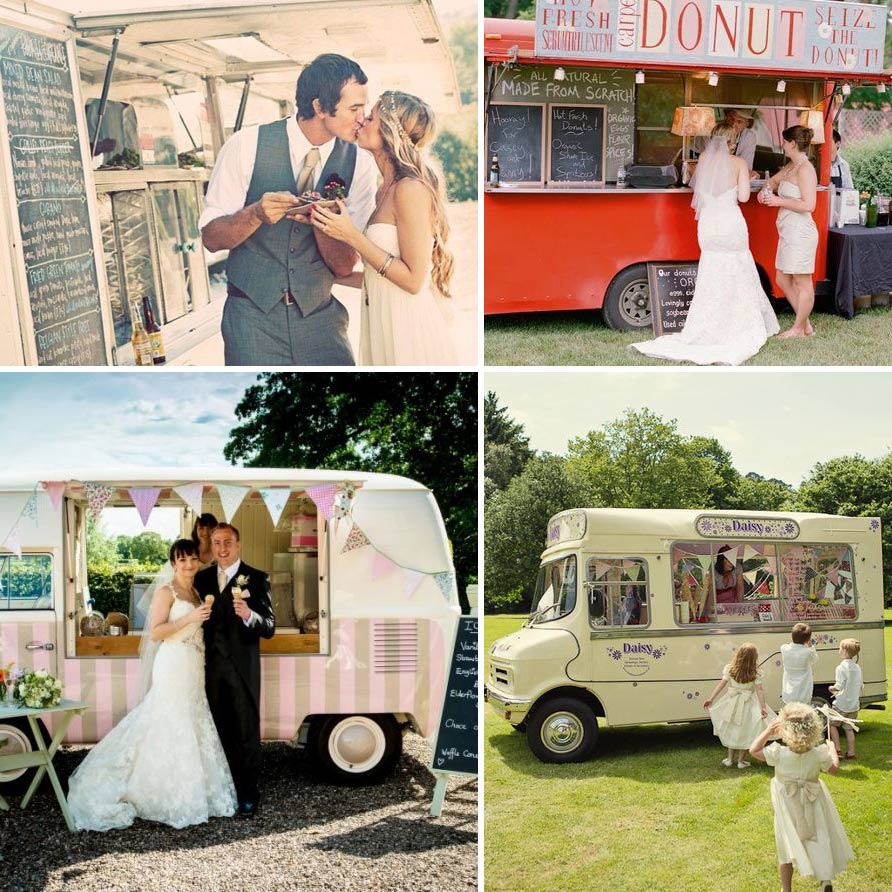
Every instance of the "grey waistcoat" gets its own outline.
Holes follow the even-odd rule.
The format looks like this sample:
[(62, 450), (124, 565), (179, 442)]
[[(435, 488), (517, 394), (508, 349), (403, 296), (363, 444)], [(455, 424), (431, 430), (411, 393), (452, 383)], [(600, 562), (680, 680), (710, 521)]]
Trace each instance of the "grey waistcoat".
[[(284, 218), (274, 225), (264, 224), (249, 238), (230, 252), (227, 264), (228, 281), (246, 294), (266, 314), (290, 291), (303, 315), (308, 315), (330, 299), (334, 277), (319, 253), (313, 227)], [(284, 191), (294, 192), (296, 187), (290, 156), (286, 126), (287, 118), (259, 127), (256, 158), (245, 206), (257, 201), (267, 192)], [(348, 191), (352, 183), (356, 160), (356, 146), (337, 139), (318, 181), (321, 187), (329, 175), (336, 173), (346, 182)]]

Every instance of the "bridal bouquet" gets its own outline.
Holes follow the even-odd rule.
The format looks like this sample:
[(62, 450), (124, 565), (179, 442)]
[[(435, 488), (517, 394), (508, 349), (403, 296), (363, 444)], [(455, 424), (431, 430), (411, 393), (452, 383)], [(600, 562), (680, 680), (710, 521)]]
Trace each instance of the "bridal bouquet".
[(61, 701), (62, 687), (61, 681), (50, 675), (43, 669), (27, 672), (17, 686), (16, 699), (29, 708), (44, 708), (56, 706)]

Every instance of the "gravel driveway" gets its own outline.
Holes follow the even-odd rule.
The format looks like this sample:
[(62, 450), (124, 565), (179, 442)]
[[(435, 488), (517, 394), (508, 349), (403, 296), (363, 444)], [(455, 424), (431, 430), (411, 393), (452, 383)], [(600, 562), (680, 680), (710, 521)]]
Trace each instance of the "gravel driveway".
[[(477, 780), (461, 776), (452, 778), (440, 818), (428, 816), (435, 781), (426, 767), (430, 757), (429, 743), (410, 733), (404, 740), (404, 753), (393, 776), (383, 785), (353, 789), (322, 784), (313, 772), (312, 763), (298, 760), (295, 752), (282, 743), (265, 743), (260, 807), (254, 819), (218, 819), (183, 831), (141, 821), (124, 831), (69, 833), (47, 782), (25, 811), (19, 809), (20, 797), (10, 797), (11, 811), (0, 813), (0, 891), (5, 892), (213, 892), (265, 892), (327, 890), (372, 892), (376, 890), (411, 890), (415, 892), (458, 892), (477, 888)], [(61, 749), (54, 762), (63, 784), (87, 751), (86, 746)]]

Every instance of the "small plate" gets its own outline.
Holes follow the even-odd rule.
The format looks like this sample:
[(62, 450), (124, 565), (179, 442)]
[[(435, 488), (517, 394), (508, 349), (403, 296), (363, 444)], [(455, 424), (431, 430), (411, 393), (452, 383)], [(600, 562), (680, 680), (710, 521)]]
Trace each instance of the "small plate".
[(315, 206), (326, 208), (336, 207), (338, 203), (334, 200), (319, 199), (315, 201), (308, 201), (302, 202), (288, 209), (285, 214), (307, 214), (311, 208)]

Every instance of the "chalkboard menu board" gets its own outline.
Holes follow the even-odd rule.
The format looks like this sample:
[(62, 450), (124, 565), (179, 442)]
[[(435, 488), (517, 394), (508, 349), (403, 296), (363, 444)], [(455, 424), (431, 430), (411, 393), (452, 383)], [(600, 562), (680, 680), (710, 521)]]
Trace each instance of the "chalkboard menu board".
[(549, 155), (549, 173), (547, 178), (549, 182), (604, 184), (603, 158), (604, 150), (604, 107), (551, 105), (550, 110)]
[(477, 774), (478, 718), (478, 619), (474, 617), (462, 617), (459, 621), (444, 698), (443, 708), (432, 757), (431, 769), (436, 772)]
[(685, 263), (648, 263), (648, 279), (654, 332), (657, 336), (679, 333), (683, 329), (695, 288), (698, 269), (697, 261)]
[(491, 105), (488, 114), (487, 141), (487, 167), (494, 153), (498, 155), (500, 167), (500, 180), (505, 183), (543, 184), (543, 127), (544, 107), (540, 105)]
[(65, 42), (0, 24), (0, 78), (24, 260), (38, 365), (106, 365), (106, 355), (99, 298), (99, 288), (68, 51)]
[(633, 70), (586, 67), (564, 66), (564, 80), (558, 81), (554, 79), (555, 65), (521, 64), (501, 72), (493, 87), (492, 102), (538, 103), (541, 107), (548, 104), (597, 105), (606, 107), (606, 139), (604, 151), (604, 180), (614, 182), (619, 164), (627, 165), (633, 160), (635, 135), (635, 87)]

